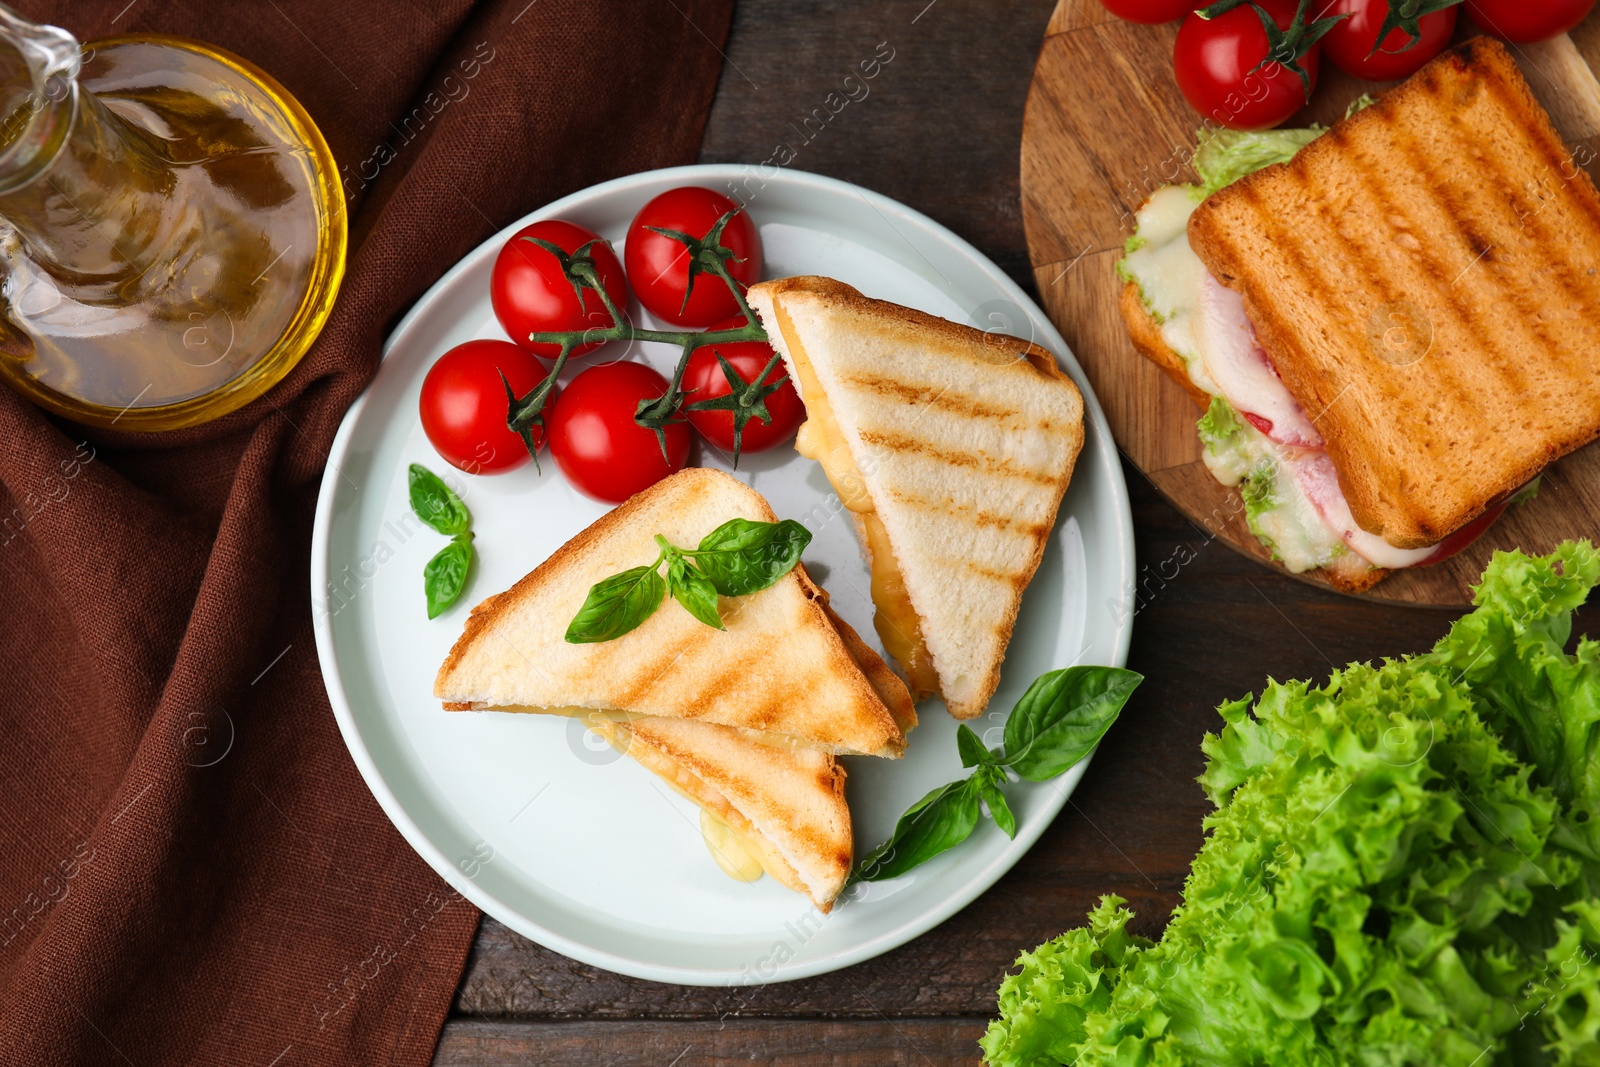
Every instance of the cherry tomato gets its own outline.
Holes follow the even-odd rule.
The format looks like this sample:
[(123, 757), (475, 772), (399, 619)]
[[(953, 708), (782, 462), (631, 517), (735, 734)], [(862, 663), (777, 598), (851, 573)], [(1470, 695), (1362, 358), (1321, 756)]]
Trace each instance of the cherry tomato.
[[(700, 187), (680, 187), (658, 195), (643, 206), (628, 228), (624, 254), (628, 278), (641, 304), (654, 315), (676, 325), (701, 328), (735, 313), (739, 306), (725, 284), (714, 275), (703, 271), (696, 275), (685, 304), (685, 293), (689, 283), (690, 252), (682, 242), (655, 232), (648, 227), (674, 230), (702, 240), (724, 214), (737, 206), (733, 200), (713, 190)], [(741, 211), (727, 222), (719, 240), (734, 256), (727, 264), (730, 275), (743, 287), (760, 280), (762, 264), (761, 244), (756, 226), (746, 211)]]
[[(684, 413), (696, 430), (710, 442), (731, 453), (734, 445), (734, 421), (732, 412), (724, 410), (689, 410), (688, 404), (729, 395), (733, 389), (716, 355), (721, 354), (745, 382), (754, 382), (775, 356), (773, 348), (763, 340), (699, 347), (691, 354), (682, 382), (682, 388), (687, 394)], [(771, 419), (770, 424), (756, 417), (745, 422), (740, 439), (740, 453), (761, 452), (788, 441), (805, 419), (805, 410), (791, 381), (785, 379), (778, 388), (763, 399)], [(781, 359), (761, 380), (764, 385), (785, 378), (786, 371)], [(741, 315), (715, 325), (716, 330), (736, 328), (745, 324)]]
[[(1175, 71), (1179, 87), (1193, 107), (1212, 120), (1232, 128), (1250, 130), (1266, 129), (1281, 124), (1306, 104), (1306, 90), (1296, 72), (1276, 61), (1256, 69), (1269, 54), (1268, 37), (1254, 9), (1248, 3), (1209, 20), (1190, 14), (1179, 29), (1174, 52)], [(1281, 29), (1290, 27), (1296, 12), (1297, 0), (1259, 0), (1260, 5)], [(1299, 60), (1314, 89), (1320, 63), (1318, 43)]]
[(1112, 14), (1124, 20), (1144, 24), (1155, 24), (1173, 21), (1184, 17), (1199, 6), (1204, 6), (1206, 0), (1102, 0), (1103, 6)]
[(613, 362), (586, 368), (565, 387), (545, 416), (552, 457), (569, 480), (580, 490), (603, 501), (618, 503), (686, 466), (690, 436), (688, 425), (680, 419), (665, 426), (666, 459), (655, 432), (633, 421), (639, 400), (663, 397), (671, 384), (651, 367), (635, 362)]
[(1477, 25), (1498, 37), (1515, 43), (1527, 43), (1545, 40), (1570, 30), (1585, 18), (1595, 6), (1596, 0), (1466, 0), (1467, 13)]
[[(531, 458), (521, 437), (507, 428), (508, 402), (501, 374), (520, 398), (546, 379), (547, 371), (528, 351), (507, 341), (483, 339), (466, 342), (449, 350), (436, 361), (424, 379), (420, 399), (420, 415), (425, 434), (441, 458), (467, 473), (498, 473), (516, 469)], [(533, 427), (535, 447), (543, 442), (542, 429)]]
[(1458, 8), (1452, 7), (1424, 16), (1418, 22), (1420, 36), (1415, 40), (1399, 27), (1390, 31), (1379, 50), (1374, 52), (1374, 43), (1389, 11), (1389, 0), (1330, 0), (1318, 13), (1319, 18), (1349, 14), (1350, 18), (1342, 19), (1321, 39), (1320, 46), (1328, 60), (1343, 71), (1357, 77), (1375, 81), (1399, 80), (1408, 77), (1448, 47), (1456, 25)]
[[(518, 230), (497, 255), (491, 279), (491, 303), (499, 321), (513, 341), (540, 356), (553, 359), (560, 353), (558, 344), (534, 344), (526, 339), (533, 332), (601, 329), (614, 325), (597, 292), (585, 291), (581, 302), (553, 253), (525, 238), (531, 237), (547, 241), (570, 253), (598, 237), (591, 230), (563, 220), (542, 220)], [(620, 309), (626, 309), (627, 290), (621, 265), (608, 245), (600, 241), (590, 248), (599, 278), (611, 300)], [(599, 342), (576, 346), (572, 355), (580, 355), (599, 347)]]

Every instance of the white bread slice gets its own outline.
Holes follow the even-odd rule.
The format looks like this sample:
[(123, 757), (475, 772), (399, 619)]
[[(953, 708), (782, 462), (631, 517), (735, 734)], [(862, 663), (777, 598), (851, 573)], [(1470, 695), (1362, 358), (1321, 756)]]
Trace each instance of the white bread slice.
[(853, 858), (852, 825), (844, 794), (845, 771), (831, 754), (803, 747), (774, 743), (757, 733), (705, 722), (654, 717), (618, 720), (596, 715), (586, 720), (589, 727), (729, 826), (758, 858), (766, 872), (786, 886), (808, 896), (825, 914), (846, 883)]
[[(622, 570), (648, 564), (657, 554), (655, 534), (688, 548), (731, 517), (776, 521), (761, 495), (723, 472), (690, 467), (638, 494), (588, 527), (512, 588), (477, 605), (437, 676), (433, 693), (451, 710), (517, 705), (547, 708), (580, 707), (703, 721), (782, 734), (826, 752), (899, 756), (904, 748), (903, 714), (888, 706), (828, 614), (826, 596), (799, 565), (767, 590), (720, 601), (726, 631), (706, 626), (669, 598), (638, 628), (608, 643), (570, 644), (563, 635), (593, 584)], [(911, 704), (903, 686), (888, 690), (893, 703)]]
[[(829, 408), (855, 470), (827, 470), (847, 507), (872, 513), (882, 525), (894, 560), (871, 559), (873, 567), (897, 566), (946, 704), (957, 719), (981, 714), (996, 686), (1023, 592), (1037, 569), (1083, 441), (1083, 405), (1079, 392), (1048, 351), (1025, 341), (991, 334), (863, 295), (848, 285), (827, 278), (795, 277), (752, 285), (748, 295), (815, 421), (822, 406)], [(824, 397), (807, 395), (808, 377)]]

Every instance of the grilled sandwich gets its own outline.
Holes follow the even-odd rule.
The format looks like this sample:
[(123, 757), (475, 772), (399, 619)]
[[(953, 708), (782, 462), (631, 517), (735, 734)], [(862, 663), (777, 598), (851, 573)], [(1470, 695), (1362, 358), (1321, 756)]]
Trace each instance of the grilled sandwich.
[[(1600, 436), (1600, 377), (1594, 373), (1590, 339), (1600, 299), (1600, 195), (1559, 137), (1503, 45), (1480, 37), (1444, 54), (1399, 86), (1324, 132), (1310, 129), (1282, 160), (1222, 184), (1207, 173), (1206, 144), (1195, 162), (1211, 189), (1180, 185), (1159, 190), (1139, 213), (1140, 228), (1121, 267), (1128, 284), (1122, 306), (1135, 345), (1210, 407), (1200, 426), (1208, 464), (1222, 482), (1242, 485), (1253, 530), (1292, 571), (1320, 567), (1342, 589), (1365, 589), (1391, 569), (1436, 562), (1471, 541), (1547, 463)], [(1249, 137), (1294, 139), (1296, 130), (1224, 139), (1221, 152), (1251, 147)]]
[(753, 880), (766, 872), (782, 884), (809, 897), (822, 912), (828, 912), (847, 881), (853, 858), (853, 831), (844, 792), (845, 772), (835, 757), (816, 750), (770, 743), (754, 732), (689, 720), (654, 717), (624, 718), (593, 713), (584, 717), (591, 729), (700, 807), (703, 839), (717, 865), (737, 880)]
[(638, 494), (585, 529), (512, 588), (477, 605), (436, 678), (435, 695), (451, 710), (505, 707), (577, 707), (701, 721), (781, 735), (787, 742), (834, 753), (900, 756), (905, 744), (904, 729), (890, 704), (904, 699), (904, 687), (882, 694), (829, 613), (826, 596), (799, 564), (773, 586), (754, 594), (722, 601), (725, 630), (717, 631), (670, 602), (624, 636), (598, 644), (568, 644), (564, 634), (594, 582), (656, 558), (658, 533), (674, 544), (691, 545), (731, 517), (771, 522), (776, 518), (761, 495), (725, 473), (690, 467)]
[(755, 491), (721, 472), (690, 467), (635, 496), (585, 530), (514, 587), (477, 605), (436, 679), (435, 694), (447, 709), (572, 715), (700, 806), (707, 845), (723, 870), (747, 879), (766, 872), (828, 911), (848, 877), (854, 845), (844, 793), (845, 772), (835, 752), (899, 756), (917, 716), (904, 684), (829, 606), (826, 593), (812, 583), (800, 564), (767, 590), (722, 602), (723, 632), (704, 625), (674, 604), (665, 604), (634, 631), (605, 643), (569, 644), (564, 630), (594, 582), (653, 557), (657, 532), (678, 544), (692, 544), (731, 517), (775, 521), (768, 505)]
[(854, 522), (871, 566), (876, 630), (918, 696), (938, 692), (957, 719), (981, 714), (996, 686), (1023, 592), (1037, 569), (1084, 439), (1082, 397), (1048, 351), (1022, 340), (993, 335), (866, 296), (849, 286), (827, 278), (795, 277), (752, 285), (748, 298), (784, 360), (808, 413), (795, 442), (799, 452), (819, 462)]

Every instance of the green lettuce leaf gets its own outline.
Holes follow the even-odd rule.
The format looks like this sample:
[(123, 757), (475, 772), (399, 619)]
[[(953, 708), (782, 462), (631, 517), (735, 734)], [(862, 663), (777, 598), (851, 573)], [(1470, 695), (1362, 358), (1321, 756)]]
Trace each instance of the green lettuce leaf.
[(1218, 129), (1205, 134), (1200, 141), (1192, 163), (1201, 178), (1201, 188), (1206, 196), (1264, 167), (1289, 160), (1302, 148), (1324, 132), (1326, 128), (1314, 126), (1307, 128), (1248, 131)]
[[(1287, 161), (1327, 130), (1325, 126), (1313, 125), (1305, 128), (1276, 129), (1261, 131), (1244, 131), (1221, 128), (1200, 132), (1193, 163), (1202, 180), (1201, 191), (1207, 196), (1251, 173), (1273, 164)], [(1346, 112), (1347, 118), (1376, 102), (1365, 93), (1349, 105)]]
[(1128, 934), (1131, 915), (1118, 898), (1104, 898), (1087, 925), (1022, 956), (1000, 991), (1000, 1014), (980, 1044), (994, 1067), (1291, 1064), (1423, 1065), (1600, 1064), (1600, 765), (1600, 649), (1585, 638), (1568, 653), (1572, 613), (1600, 578), (1600, 555), (1580, 541), (1543, 558), (1497, 553), (1476, 592), (1475, 606), (1430, 653), (1375, 665), (1352, 664), (1322, 684), (1269, 682), (1262, 695), (1222, 705), (1222, 729), (1202, 742), (1207, 761), (1200, 783), (1215, 806), (1178, 906), (1158, 943)]
[(1263, 463), (1250, 447), (1246, 423), (1222, 397), (1213, 397), (1206, 413), (1197, 424), (1197, 430), (1213, 471), (1220, 477), (1225, 473), (1240, 480), (1239, 488), (1245, 507), (1247, 522), (1252, 532), (1276, 558), (1278, 553), (1275, 541), (1261, 521), (1261, 516), (1283, 505), (1278, 493), (1276, 465), (1269, 458)]

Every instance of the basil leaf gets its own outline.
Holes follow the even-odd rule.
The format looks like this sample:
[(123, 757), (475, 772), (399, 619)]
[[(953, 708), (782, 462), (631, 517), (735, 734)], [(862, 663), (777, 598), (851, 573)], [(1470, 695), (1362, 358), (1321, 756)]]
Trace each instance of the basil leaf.
[(904, 813), (889, 840), (875, 849), (857, 865), (852, 877), (853, 881), (877, 881), (896, 877), (963, 841), (972, 833), (981, 814), (974, 779), (970, 778), (943, 786), (929, 793)]
[(682, 556), (671, 559), (667, 575), (668, 588), (672, 596), (698, 620), (719, 630), (726, 629), (720, 617), (717, 591), (709, 579), (695, 568), (690, 566)]
[(1048, 672), (1036, 679), (1011, 712), (1005, 728), (1003, 764), (1028, 781), (1043, 781), (1066, 771), (1082, 759), (1103, 736), (1143, 677), (1135, 672), (1113, 667), (1081, 666)]
[(474, 554), (471, 541), (473, 535), (469, 532), (458, 534), (426, 564), (424, 571), (424, 585), (429, 620), (435, 618), (456, 602), (465, 586)]
[(975, 776), (979, 781), (979, 792), (996, 824), (1012, 839), (1016, 837), (1016, 820), (1000, 787), (1001, 782), (1005, 780), (1004, 771), (997, 766), (982, 768)]
[(467, 533), (471, 520), (470, 513), (460, 498), (443, 480), (423, 466), (414, 463), (409, 466), (409, 500), (412, 509), (426, 524), (447, 537)]
[(724, 523), (703, 538), (694, 554), (697, 564), (722, 596), (740, 596), (759, 591), (772, 585), (794, 567), (811, 538), (810, 532), (796, 520), (783, 520), (774, 524), (739, 518)]
[(963, 723), (958, 727), (957, 740), (958, 750), (963, 767), (972, 767), (997, 763), (997, 759), (983, 744), (978, 735)]
[(634, 630), (659, 607), (666, 593), (667, 586), (654, 565), (644, 567), (636, 567), (611, 576), (592, 586), (584, 603), (569, 625), (564, 639), (571, 643), (592, 643), (612, 640)]

